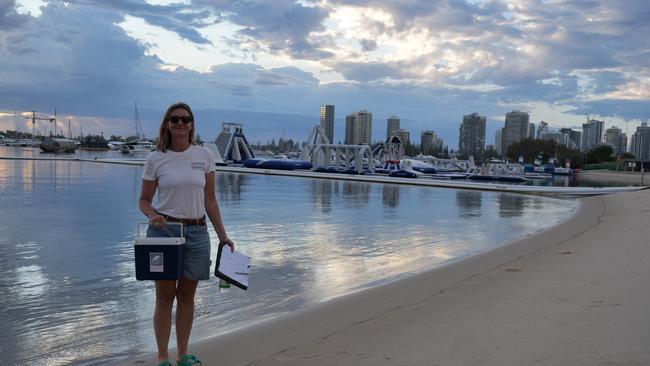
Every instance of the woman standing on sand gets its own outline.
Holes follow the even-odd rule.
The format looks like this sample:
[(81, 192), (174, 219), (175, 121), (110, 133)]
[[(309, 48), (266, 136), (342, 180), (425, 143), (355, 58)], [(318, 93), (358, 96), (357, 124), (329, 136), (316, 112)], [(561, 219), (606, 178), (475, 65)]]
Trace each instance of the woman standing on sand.
[[(194, 136), (194, 117), (189, 105), (181, 102), (172, 105), (167, 109), (160, 126), (156, 150), (147, 157), (143, 177), (139, 204), (139, 208), (149, 219), (148, 237), (180, 236), (180, 225), (167, 225), (167, 222), (182, 223), (185, 240), (183, 274), (181, 280), (155, 280), (156, 300), (153, 320), (158, 352), (159, 366), (170, 366), (168, 347), (171, 330), (173, 302), (177, 302), (176, 314), (177, 366), (203, 365), (199, 359), (188, 352), (188, 345), (194, 317), (194, 299), (198, 280), (207, 280), (210, 276), (210, 241), (206, 223), (206, 213), (218, 236), (221, 244), (229, 245), (234, 251), (234, 244), (228, 237), (223, 225), (215, 193), (215, 161), (211, 151), (196, 144)], [(157, 190), (156, 200), (152, 201)]]

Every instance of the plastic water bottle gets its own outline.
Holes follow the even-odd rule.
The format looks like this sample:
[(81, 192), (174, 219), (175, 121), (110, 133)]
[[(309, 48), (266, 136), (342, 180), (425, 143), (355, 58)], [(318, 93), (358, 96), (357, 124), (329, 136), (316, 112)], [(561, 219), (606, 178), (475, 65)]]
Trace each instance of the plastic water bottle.
[(219, 291), (222, 293), (226, 293), (230, 291), (230, 283), (224, 280), (225, 279), (220, 279), (219, 282)]

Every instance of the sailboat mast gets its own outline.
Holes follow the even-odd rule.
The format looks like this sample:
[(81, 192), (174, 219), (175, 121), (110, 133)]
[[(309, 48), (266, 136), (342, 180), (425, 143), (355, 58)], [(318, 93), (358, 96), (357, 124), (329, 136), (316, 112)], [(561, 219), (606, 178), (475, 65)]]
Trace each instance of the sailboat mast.
[(134, 102), (135, 106), (134, 116), (135, 122), (136, 136), (138, 141), (139, 140), (144, 139), (144, 133), (140, 122), (139, 115), (137, 107), (137, 102), (138, 101)]

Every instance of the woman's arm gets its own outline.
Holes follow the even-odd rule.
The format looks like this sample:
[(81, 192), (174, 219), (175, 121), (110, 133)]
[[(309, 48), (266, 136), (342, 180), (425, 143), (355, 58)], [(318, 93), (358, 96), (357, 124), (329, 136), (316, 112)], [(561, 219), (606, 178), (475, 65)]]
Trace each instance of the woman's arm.
[(166, 226), (166, 221), (164, 217), (160, 215), (153, 209), (152, 204), (152, 200), (154, 195), (157, 188), (157, 181), (149, 181), (143, 179), (142, 181), (140, 198), (139, 201), (139, 208), (142, 213), (149, 218), (150, 225), (163, 227)]
[(205, 197), (205, 206), (206, 212), (219, 238), (220, 242), (226, 244), (234, 251), (235, 247), (233, 242), (229, 239), (222, 221), (219, 207), (217, 202), (215, 190), (215, 171), (206, 174)]

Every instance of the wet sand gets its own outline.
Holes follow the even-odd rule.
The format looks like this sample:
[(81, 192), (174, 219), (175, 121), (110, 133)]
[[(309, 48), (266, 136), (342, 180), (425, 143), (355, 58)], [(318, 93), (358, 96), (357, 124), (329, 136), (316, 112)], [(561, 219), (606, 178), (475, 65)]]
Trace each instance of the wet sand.
[[(560, 224), (537, 234), (455, 263), (401, 280), (338, 298), (311, 308), (192, 345), (191, 351), (203, 359), (206, 365), (514, 365), (650, 365), (650, 212), (650, 191), (642, 191), (581, 199), (577, 214)], [(129, 365), (156, 364), (153, 355), (130, 360)]]

